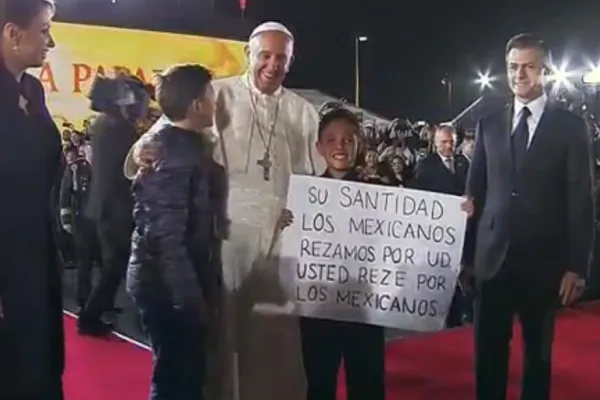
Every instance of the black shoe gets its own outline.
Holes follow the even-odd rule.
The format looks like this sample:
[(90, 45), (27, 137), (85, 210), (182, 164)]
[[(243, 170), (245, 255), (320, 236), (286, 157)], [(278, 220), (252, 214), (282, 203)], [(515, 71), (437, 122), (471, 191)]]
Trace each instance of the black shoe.
[(123, 309), (119, 307), (115, 306), (114, 306), (110, 308), (109, 308), (104, 312), (108, 313), (118, 315), (123, 313)]
[(106, 323), (98, 319), (90, 319), (85, 317), (81, 317), (78, 321), (78, 333), (81, 335), (97, 337), (105, 337), (109, 336), (112, 332), (114, 328), (113, 324)]
[(111, 307), (102, 313), (102, 315), (101, 319), (106, 323), (112, 324), (116, 323), (116, 322), (118, 318), (123, 312), (124, 311), (120, 308), (116, 307)]

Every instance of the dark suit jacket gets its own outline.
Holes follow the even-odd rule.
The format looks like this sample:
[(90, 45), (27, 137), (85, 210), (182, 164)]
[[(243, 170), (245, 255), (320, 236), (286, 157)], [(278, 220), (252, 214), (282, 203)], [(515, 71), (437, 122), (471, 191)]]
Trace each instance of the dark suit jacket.
[(429, 191), (446, 194), (462, 196), (464, 193), (469, 164), (465, 157), (461, 155), (454, 155), (454, 167), (455, 171), (453, 175), (444, 164), (440, 156), (436, 152), (428, 155), (418, 163), (412, 183), (412, 187), (416, 189)]
[[(20, 83), (0, 63), (0, 181), (3, 189), (0, 198), (0, 296), (5, 317), (0, 321), (0, 399), (13, 398), (48, 390), (62, 375), (63, 367), (62, 292), (54, 230), (58, 210), (57, 196), (63, 165), (60, 135), (46, 107), (43, 87), (38, 80), (25, 73)], [(20, 94), (27, 100), (26, 113), (20, 105)]]
[(92, 171), (92, 180), (89, 200), (86, 214), (93, 220), (99, 222), (106, 222), (131, 225), (132, 218), (133, 200), (131, 196), (131, 182), (123, 175), (123, 165), (129, 150), (136, 141), (135, 126), (121, 117), (105, 114), (100, 114), (90, 128), (92, 135), (91, 145), (93, 154)]
[[(212, 160), (205, 150), (205, 144), (201, 136), (196, 133), (168, 125), (156, 133), (146, 137), (147, 145), (158, 150), (157, 160), (154, 167), (137, 176), (133, 185), (133, 194), (135, 201), (135, 229), (132, 241), (132, 250), (127, 275), (127, 292), (141, 304), (151, 298), (197, 315), (203, 296), (210, 296), (214, 289), (214, 272), (209, 263), (211, 240), (213, 233), (214, 210), (211, 202), (210, 175), (213, 171), (209, 164)], [(208, 303), (213, 298), (204, 298)]]
[[(459, 155), (454, 155), (454, 174), (452, 174), (444, 164), (442, 158), (436, 153), (431, 153), (419, 162), (417, 166), (415, 176), (411, 183), (411, 188), (439, 193), (462, 196), (465, 191), (466, 182), (470, 164), (466, 157)], [(462, 263), (470, 265), (475, 246), (475, 231), (473, 221), (468, 221), (466, 228), (465, 239), (463, 247), (463, 258)]]
[(566, 271), (572, 271), (583, 277), (587, 276), (594, 237), (594, 208), (591, 149), (591, 142), (584, 120), (549, 103), (540, 120), (523, 164), (517, 172), (513, 167), (511, 145), (511, 133), (512, 107), (482, 120), (477, 125), (476, 144), (467, 184), (467, 194), (473, 198), (478, 215), (477, 243), (474, 262), (476, 278), (479, 282), (491, 279), (498, 273), (506, 258), (509, 248), (523, 262), (517, 268), (541, 284), (556, 286)]

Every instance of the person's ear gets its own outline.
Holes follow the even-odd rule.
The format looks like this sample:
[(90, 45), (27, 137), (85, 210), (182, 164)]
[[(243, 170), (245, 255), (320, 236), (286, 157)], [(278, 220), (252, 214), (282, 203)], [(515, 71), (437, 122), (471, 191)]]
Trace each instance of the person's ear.
[(321, 142), (319, 141), (318, 140), (315, 144), (316, 149), (320, 156), (324, 157), (325, 156), (324, 151), (324, 149)]
[(244, 47), (244, 52), (246, 56), (247, 60), (250, 60), (250, 48), (248, 44), (247, 43)]
[(295, 61), (295, 57), (296, 56), (292, 55), (289, 60), (287, 64), (287, 72), (289, 72), (291, 68)]
[(14, 50), (18, 47), (21, 41), (21, 29), (15, 24), (11, 22), (7, 22), (4, 26), (1, 33), (4, 38), (8, 39)]
[(203, 111), (205, 107), (205, 103), (201, 100), (203, 99), (196, 99), (194, 102), (194, 111), (199, 112), (203, 112)]
[(359, 152), (359, 151), (361, 147), (361, 142), (358, 140), (358, 136), (354, 142), (352, 158), (352, 162), (355, 163), (357, 159)]

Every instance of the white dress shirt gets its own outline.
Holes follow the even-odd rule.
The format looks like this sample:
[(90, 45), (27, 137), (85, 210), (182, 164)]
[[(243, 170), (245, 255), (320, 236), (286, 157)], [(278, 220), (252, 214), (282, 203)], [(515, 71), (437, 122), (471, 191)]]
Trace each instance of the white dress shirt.
[(454, 163), (454, 158), (452, 157), (447, 157), (439, 153), (438, 154), (438, 155), (447, 169), (451, 172), (453, 173), (455, 172)]
[(547, 102), (547, 97), (545, 93), (529, 103), (525, 104), (515, 97), (514, 102), (514, 112), (512, 124), (512, 129), (513, 133), (521, 117), (521, 114), (524, 107), (528, 108), (531, 114), (527, 120), (528, 129), (529, 131), (528, 146), (530, 145), (540, 120), (544, 112)]

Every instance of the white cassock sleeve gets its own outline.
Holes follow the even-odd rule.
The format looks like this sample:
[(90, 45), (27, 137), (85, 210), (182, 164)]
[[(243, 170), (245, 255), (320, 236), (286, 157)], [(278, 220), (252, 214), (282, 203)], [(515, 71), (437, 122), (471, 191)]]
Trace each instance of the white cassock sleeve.
[(157, 132), (164, 127), (171, 124), (169, 120), (166, 116), (162, 115), (156, 123), (145, 133), (139, 138), (129, 151), (126, 157), (124, 164), (124, 174), (127, 179), (133, 180), (139, 168), (134, 159), (133, 155), (137, 147), (141, 145), (145, 136), (153, 133)]

